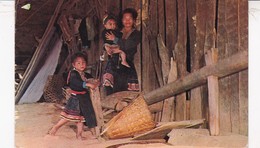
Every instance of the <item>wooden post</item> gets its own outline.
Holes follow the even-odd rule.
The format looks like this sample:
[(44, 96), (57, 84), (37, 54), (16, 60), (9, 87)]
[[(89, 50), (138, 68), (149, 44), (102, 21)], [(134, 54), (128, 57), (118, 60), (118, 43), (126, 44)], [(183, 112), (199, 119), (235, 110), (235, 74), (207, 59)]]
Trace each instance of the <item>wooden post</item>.
[[(211, 75), (207, 77), (208, 83), (208, 94), (209, 112), (209, 125), (210, 133), (212, 136), (216, 136), (219, 135), (220, 123), (219, 110), (219, 92), (218, 77), (213, 75)], [(215, 48), (211, 50), (208, 50), (205, 55), (206, 64), (208, 65), (212, 65), (216, 63), (217, 61), (217, 49)]]

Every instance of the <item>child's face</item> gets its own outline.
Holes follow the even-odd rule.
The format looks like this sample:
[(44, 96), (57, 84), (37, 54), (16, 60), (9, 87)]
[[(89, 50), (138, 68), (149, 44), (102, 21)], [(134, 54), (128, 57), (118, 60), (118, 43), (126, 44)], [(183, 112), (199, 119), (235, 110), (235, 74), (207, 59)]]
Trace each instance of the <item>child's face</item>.
[(72, 64), (73, 67), (77, 70), (81, 72), (83, 72), (86, 68), (87, 64), (84, 58), (80, 57), (77, 57)]
[(108, 20), (104, 26), (106, 29), (112, 29), (112, 30), (116, 29), (116, 24), (115, 20), (111, 19), (109, 20)]

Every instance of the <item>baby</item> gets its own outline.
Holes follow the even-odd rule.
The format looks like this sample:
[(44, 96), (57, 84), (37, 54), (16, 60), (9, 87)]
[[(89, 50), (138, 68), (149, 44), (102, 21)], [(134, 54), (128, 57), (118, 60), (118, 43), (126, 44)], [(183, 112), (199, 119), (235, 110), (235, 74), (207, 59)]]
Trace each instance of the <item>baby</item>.
[(117, 39), (122, 38), (122, 33), (118, 30), (117, 29), (116, 18), (111, 15), (106, 15), (104, 19), (103, 20), (103, 24), (105, 28), (102, 33), (102, 38), (104, 42), (104, 47), (107, 52), (110, 56), (115, 53), (119, 53), (120, 56), (122, 61), (121, 60), (121, 64), (127, 67), (130, 67), (126, 60), (126, 54), (121, 50), (120, 49), (119, 45), (115, 42), (111, 40), (108, 40), (106, 37), (107, 34), (114, 34)]

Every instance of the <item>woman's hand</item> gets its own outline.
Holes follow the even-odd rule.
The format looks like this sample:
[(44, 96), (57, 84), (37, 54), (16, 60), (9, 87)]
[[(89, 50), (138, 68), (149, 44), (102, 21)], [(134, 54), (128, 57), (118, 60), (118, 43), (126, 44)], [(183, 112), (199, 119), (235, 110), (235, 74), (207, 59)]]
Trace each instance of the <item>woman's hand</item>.
[(110, 33), (108, 32), (107, 31), (106, 35), (105, 35), (107, 40), (115, 41), (113, 40), (115, 40), (115, 36), (111, 31)]

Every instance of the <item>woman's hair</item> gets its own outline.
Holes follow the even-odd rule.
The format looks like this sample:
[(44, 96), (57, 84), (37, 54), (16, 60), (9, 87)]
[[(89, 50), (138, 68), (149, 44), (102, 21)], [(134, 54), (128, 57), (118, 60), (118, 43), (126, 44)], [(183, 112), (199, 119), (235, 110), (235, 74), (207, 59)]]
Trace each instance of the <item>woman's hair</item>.
[(76, 58), (80, 57), (83, 58), (87, 63), (87, 55), (85, 53), (81, 52), (78, 52), (74, 54), (71, 56), (71, 63), (75, 63), (73, 62), (77, 59)]
[(129, 13), (130, 13), (135, 21), (136, 21), (138, 15), (137, 11), (133, 8), (128, 8), (124, 9), (122, 13), (122, 18), (124, 14)]

